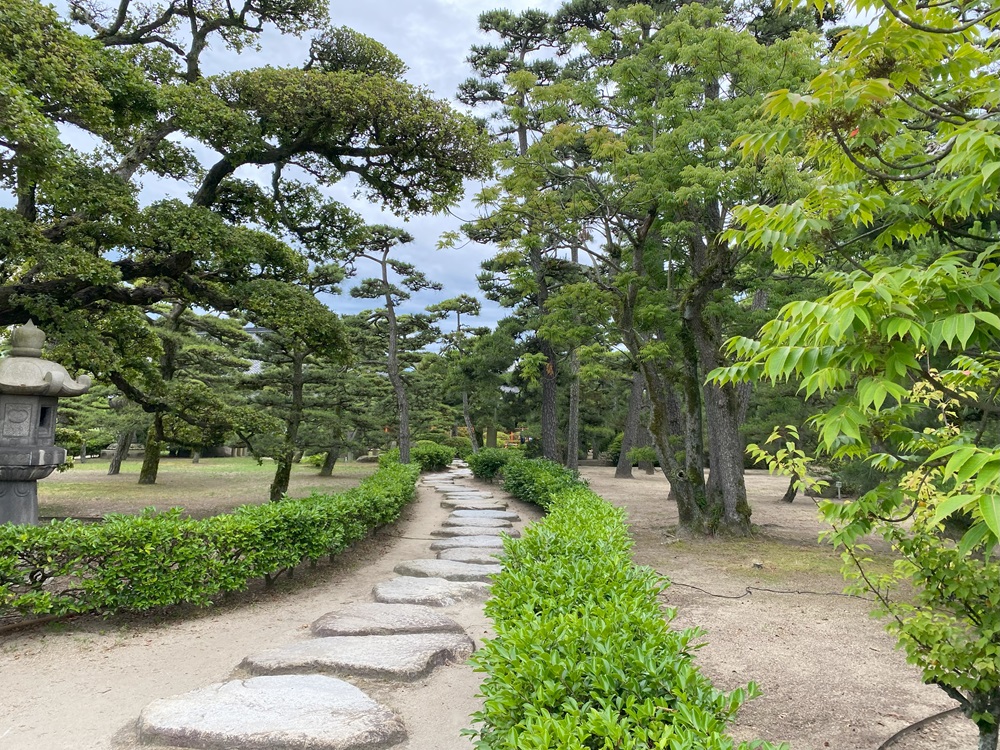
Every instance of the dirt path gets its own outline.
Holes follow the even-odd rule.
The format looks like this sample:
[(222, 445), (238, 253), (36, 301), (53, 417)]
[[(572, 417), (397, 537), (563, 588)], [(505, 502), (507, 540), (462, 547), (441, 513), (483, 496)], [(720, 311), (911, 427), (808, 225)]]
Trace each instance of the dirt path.
[[(175, 695), (227, 679), (244, 657), (274, 645), (282, 645), (309, 638), (309, 623), (347, 603), (370, 601), (373, 584), (395, 577), (392, 569), (399, 561), (429, 556), (430, 531), (439, 526), (449, 512), (440, 507), (441, 495), (422, 485), (417, 498), (398, 522), (317, 571), (299, 570), (296, 580), (281, 579), (269, 592), (259, 589), (212, 610), (176, 612), (169, 618), (81, 619), (43, 631), (6, 637), (0, 643), (0, 750), (124, 750), (136, 747), (133, 727), (141, 710), (154, 699)], [(478, 704), (475, 697), (480, 679), (467, 665), (453, 665), (436, 670), (427, 679), (399, 686), (353, 681), (402, 716), (410, 735), (402, 750), (468, 750), (472, 743), (459, 735)], [(446, 614), (458, 621), (479, 644), (490, 628), (478, 602), (447, 607)], [(540, 516), (535, 508), (512, 502), (525, 520)]]

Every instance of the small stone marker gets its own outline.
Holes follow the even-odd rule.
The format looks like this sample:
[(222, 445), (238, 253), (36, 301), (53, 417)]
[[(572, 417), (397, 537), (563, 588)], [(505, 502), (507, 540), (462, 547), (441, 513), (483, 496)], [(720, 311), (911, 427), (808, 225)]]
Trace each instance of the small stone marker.
[(425, 676), (438, 666), (467, 659), (475, 649), (472, 640), (464, 633), (422, 633), (384, 636), (346, 636), (317, 638), (266, 651), (246, 658), (240, 666), (253, 674), (283, 674), (312, 672), (329, 673), (344, 676), (377, 677), (385, 679), (414, 680)]
[(442, 607), (451, 606), (463, 600), (485, 600), (489, 595), (489, 585), (478, 582), (457, 582), (434, 577), (422, 578), (406, 576), (393, 579), (377, 584), (372, 591), (377, 601), (387, 603), (408, 603)]
[(449, 518), (486, 518), (501, 519), (511, 521), (517, 521), (521, 520), (519, 515), (513, 511), (490, 510), (456, 510), (451, 513)]
[(447, 539), (441, 539), (431, 543), (430, 548), (435, 551), (461, 547), (474, 548), (489, 548), (502, 549), (503, 543), (502, 538), (498, 536), (482, 535), (473, 536), (455, 537)]
[(138, 721), (140, 743), (220, 750), (235, 748), (271, 748), (283, 750), (368, 750), (390, 746), (405, 739), (406, 731), (400, 717), (349, 683), (321, 675), (260, 677), (214, 684), (179, 696), (154, 701), (144, 709)]
[(438, 553), (438, 559), (452, 561), (474, 564), (487, 565), (497, 564), (503, 556), (503, 549), (495, 549), (465, 548), (463, 547), (443, 550)]
[(395, 567), (395, 572), (402, 576), (425, 577), (435, 577), (453, 581), (477, 581), (487, 583), (491, 582), (491, 576), (502, 572), (502, 566), (495, 559), (492, 564), (476, 564), (440, 559), (423, 559), (402, 562)]
[(360, 635), (394, 635), (412, 633), (451, 632), (464, 632), (460, 624), (432, 608), (420, 605), (371, 603), (366, 602), (347, 606), (342, 609), (325, 615), (311, 625), (311, 632), (318, 637)]
[(450, 517), (441, 524), (445, 527), (464, 527), (495, 528), (508, 529), (512, 528), (512, 521), (494, 518), (454, 518)]
[(446, 538), (477, 536), (510, 536), (516, 538), (520, 536), (520, 532), (512, 528), (505, 529), (503, 528), (479, 527), (456, 526), (458, 527), (449, 527), (433, 530), (430, 536)]

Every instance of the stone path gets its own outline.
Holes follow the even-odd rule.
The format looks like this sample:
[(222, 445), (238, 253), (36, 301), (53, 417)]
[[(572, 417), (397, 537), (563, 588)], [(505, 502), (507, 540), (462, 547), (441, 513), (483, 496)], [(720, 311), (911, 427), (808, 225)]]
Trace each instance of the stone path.
[(427, 558), (400, 561), (394, 568), (398, 576), (375, 585), (371, 602), (348, 604), (317, 619), (310, 627), (311, 638), (290, 644), (275, 644), (245, 658), (233, 679), (148, 704), (138, 719), (138, 739), (144, 745), (222, 750), (236, 747), (275, 750), (370, 750), (397, 746), (407, 741), (407, 728), (397, 711), (367, 694), (385, 685), (411, 685), (402, 702), (421, 701), (421, 680), (445, 665), (466, 661), (476, 646), (463, 627), (443, 610), (465, 602), (477, 605), (488, 597), (490, 576), (501, 571), (503, 535), (519, 536), (513, 524), (521, 519), (504, 500), (470, 485), (471, 471), (458, 462), (447, 473), (422, 478), (421, 483), (441, 494), (440, 507), (453, 511), (432, 534)]

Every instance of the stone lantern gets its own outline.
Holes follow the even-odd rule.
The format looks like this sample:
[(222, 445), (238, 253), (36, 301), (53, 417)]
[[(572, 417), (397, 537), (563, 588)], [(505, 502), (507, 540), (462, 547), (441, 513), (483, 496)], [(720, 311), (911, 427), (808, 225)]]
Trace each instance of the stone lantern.
[(11, 336), (11, 353), (0, 360), (0, 523), (37, 524), (37, 480), (48, 476), (66, 459), (66, 450), (54, 445), (58, 397), (82, 395), (90, 388), (91, 380), (84, 374), (75, 382), (60, 364), (40, 358), (46, 335), (30, 321), (26, 325), (15, 328)]

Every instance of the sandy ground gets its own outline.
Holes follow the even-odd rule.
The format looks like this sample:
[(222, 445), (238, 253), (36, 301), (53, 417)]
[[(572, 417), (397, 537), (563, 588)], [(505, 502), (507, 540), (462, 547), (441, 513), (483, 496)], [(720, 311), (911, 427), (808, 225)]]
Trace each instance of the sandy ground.
[[(665, 500), (668, 486), (662, 474), (650, 476), (636, 470), (634, 480), (615, 480), (613, 468), (586, 468), (581, 471), (597, 493), (628, 510), (636, 562), (651, 566), (674, 582), (665, 595), (666, 602), (677, 609), (676, 627), (700, 627), (707, 632), (697, 660), (720, 688), (731, 689), (754, 680), (764, 694), (744, 707), (734, 732), (738, 738), (789, 742), (793, 750), (874, 750), (905, 726), (955, 705), (939, 688), (921, 683), (918, 669), (908, 665), (881, 623), (869, 617), (869, 602), (836, 595), (843, 590), (839, 555), (816, 539), (823, 526), (812, 501), (800, 496), (791, 506), (778, 501), (787, 484), (762, 472), (748, 472), (747, 485), (758, 533), (753, 540), (678, 540), (670, 533), (677, 522), (676, 508)], [(948, 718), (902, 738), (892, 746), (896, 750), (974, 750), (977, 736), (975, 726), (962, 716)], [(704, 593), (738, 597), (749, 586), (799, 593), (754, 592), (741, 598), (721, 598)]]
[[(708, 632), (697, 660), (721, 688), (731, 689), (753, 679), (765, 694), (746, 706), (735, 729), (738, 738), (788, 741), (795, 750), (875, 750), (899, 728), (952, 705), (939, 689), (920, 684), (919, 673), (907, 664), (879, 623), (867, 617), (868, 602), (835, 595), (842, 590), (838, 557), (815, 540), (821, 526), (812, 503), (800, 499), (790, 506), (776, 502), (784, 483), (755, 473), (747, 478), (759, 535), (750, 541), (677, 540), (669, 533), (677, 515), (665, 499), (667, 486), (661, 474), (615, 482), (612, 469), (586, 468), (582, 471), (597, 492), (629, 509), (637, 562), (651, 566), (675, 581), (664, 597), (678, 612), (676, 626), (700, 626)], [(293, 580), (283, 578), (269, 590), (257, 589), (206, 611), (173, 611), (169, 616), (80, 620), (31, 632), (0, 637), (0, 750), (130, 750), (135, 747), (132, 727), (141, 709), (151, 701), (229, 678), (245, 655), (308, 637), (308, 623), (344, 603), (369, 600), (372, 585), (393, 576), (392, 567), (400, 560), (427, 556), (428, 533), (446, 517), (433, 490), (423, 489), (402, 520), (326, 566), (299, 570)], [(411, 733), (404, 750), (469, 750), (472, 742), (458, 735), (477, 706), (475, 695), (480, 678), (465, 665), (438, 669), (429, 679), (393, 688), (371, 683), (357, 683), (401, 714)], [(975, 728), (959, 718), (940, 722), (893, 745), (900, 750), (970, 750), (975, 747)], [(490, 629), (477, 605), (447, 610), (479, 641)], [(737, 599), (717, 598), (687, 586), (736, 597), (749, 586), (810, 593), (779, 594), (757, 591)], [(530, 518), (535, 511), (521, 506), (522, 517)]]

